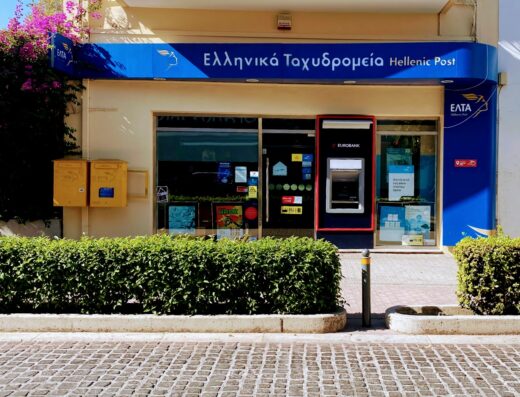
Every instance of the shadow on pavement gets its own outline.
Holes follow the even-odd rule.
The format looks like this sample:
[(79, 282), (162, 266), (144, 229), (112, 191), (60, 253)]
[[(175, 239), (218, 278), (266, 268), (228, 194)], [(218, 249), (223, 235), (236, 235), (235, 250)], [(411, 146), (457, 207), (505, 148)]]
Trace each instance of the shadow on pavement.
[(352, 331), (361, 332), (369, 332), (377, 330), (387, 330), (385, 323), (385, 313), (372, 313), (371, 318), (371, 327), (362, 327), (362, 313), (347, 313), (347, 326), (340, 332), (354, 332)]

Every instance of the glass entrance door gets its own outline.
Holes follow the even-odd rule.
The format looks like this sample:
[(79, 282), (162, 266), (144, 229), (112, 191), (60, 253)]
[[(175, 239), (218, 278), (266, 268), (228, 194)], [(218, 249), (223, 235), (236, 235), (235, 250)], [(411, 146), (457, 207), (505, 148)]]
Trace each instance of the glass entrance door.
[(262, 151), (263, 177), (263, 197), (262, 236), (277, 236), (281, 237), (296, 236), (314, 236), (314, 189), (315, 167), (315, 119), (263, 119)]

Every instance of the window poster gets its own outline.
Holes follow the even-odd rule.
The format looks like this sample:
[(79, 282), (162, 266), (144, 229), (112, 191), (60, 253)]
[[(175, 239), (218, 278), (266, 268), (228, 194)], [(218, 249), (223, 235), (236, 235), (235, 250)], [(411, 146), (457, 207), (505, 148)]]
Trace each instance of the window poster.
[(215, 218), (215, 223), (217, 231), (217, 238), (225, 237), (230, 238), (241, 237), (243, 234), (243, 208), (241, 204), (214, 204)]
[(247, 167), (245, 166), (236, 166), (235, 169), (235, 183), (247, 183)]
[(168, 207), (168, 227), (170, 235), (185, 234), (195, 234), (196, 222), (197, 211), (196, 204), (173, 204)]
[(410, 148), (398, 148), (390, 147), (386, 149), (387, 161), (387, 168), (394, 165), (412, 165), (412, 153)]
[(389, 168), (388, 178), (389, 188), (389, 201), (399, 201), (404, 196), (414, 196), (414, 166), (410, 165), (391, 165)]
[(381, 206), (380, 211), (380, 232), (379, 238), (381, 241), (396, 242), (402, 242), (402, 237), (405, 231), (405, 209), (400, 206)]
[(231, 164), (228, 162), (219, 162), (218, 165), (217, 176), (218, 182), (222, 184), (226, 184), (231, 183)]
[(431, 216), (431, 210), (430, 206), (406, 206), (405, 209), (405, 233), (412, 235), (418, 235), (420, 234), (424, 236), (424, 238), (428, 238), (430, 233), (431, 226), (430, 222)]

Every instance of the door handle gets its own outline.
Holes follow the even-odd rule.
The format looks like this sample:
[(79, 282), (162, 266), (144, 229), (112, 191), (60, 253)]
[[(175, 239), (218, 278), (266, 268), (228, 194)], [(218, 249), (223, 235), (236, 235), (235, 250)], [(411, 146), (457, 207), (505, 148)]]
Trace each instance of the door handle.
[(266, 201), (265, 205), (266, 211), (266, 223), (270, 222), (269, 221), (269, 191), (270, 193), (269, 184), (269, 159), (270, 158), (266, 157), (266, 167), (265, 171), (266, 179), (265, 187), (266, 191)]

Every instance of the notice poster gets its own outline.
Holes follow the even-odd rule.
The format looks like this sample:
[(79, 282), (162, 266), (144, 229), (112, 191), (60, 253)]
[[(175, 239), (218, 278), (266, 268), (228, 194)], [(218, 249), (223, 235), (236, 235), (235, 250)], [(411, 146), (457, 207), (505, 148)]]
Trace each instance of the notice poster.
[(405, 233), (411, 235), (416, 235), (420, 234), (427, 238), (428, 238), (430, 233), (431, 227), (430, 222), (431, 214), (431, 210), (430, 206), (406, 206), (405, 209)]
[(393, 165), (389, 167), (388, 182), (389, 180), (389, 201), (398, 201), (404, 196), (414, 196), (414, 166), (408, 165)]
[(215, 221), (217, 232), (217, 238), (226, 237), (230, 238), (241, 237), (243, 234), (243, 209), (242, 205), (230, 204), (215, 204), (214, 207), (216, 223)]
[(405, 231), (405, 210), (403, 207), (389, 206), (381, 206), (380, 213), (380, 231), (379, 238), (381, 241), (394, 242), (402, 242), (402, 237)]
[(157, 204), (158, 203), (167, 203), (169, 200), (169, 191), (168, 186), (157, 186), (156, 191)]
[(196, 208), (196, 204), (173, 204), (168, 207), (168, 224), (169, 234), (173, 235), (182, 234), (195, 234), (196, 222), (196, 217), (197, 213)]

